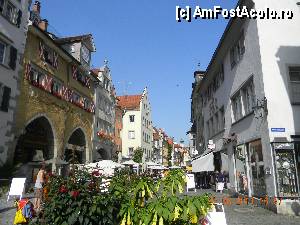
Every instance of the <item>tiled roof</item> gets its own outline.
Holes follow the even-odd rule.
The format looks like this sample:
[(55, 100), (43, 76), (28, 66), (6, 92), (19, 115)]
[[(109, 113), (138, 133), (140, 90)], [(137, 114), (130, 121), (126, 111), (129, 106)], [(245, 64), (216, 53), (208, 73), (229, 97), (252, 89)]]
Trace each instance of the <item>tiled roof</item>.
[(173, 145), (173, 140), (170, 138), (167, 139), (168, 144)]
[(140, 101), (142, 97), (142, 95), (127, 95), (123, 96), (118, 96), (117, 98), (119, 99), (118, 104), (122, 109), (126, 109), (139, 110), (140, 106)]
[(90, 44), (91, 50), (95, 52), (96, 50), (96, 49), (93, 38), (92, 34), (83, 34), (85, 35), (81, 35), (75, 36), (67, 37), (55, 39), (55, 42), (59, 44), (73, 43), (74, 42), (83, 41), (88, 40), (89, 44)]
[(91, 71), (98, 76), (99, 72), (104, 72), (104, 70), (103, 69), (99, 69), (95, 68), (96, 69), (92, 69)]

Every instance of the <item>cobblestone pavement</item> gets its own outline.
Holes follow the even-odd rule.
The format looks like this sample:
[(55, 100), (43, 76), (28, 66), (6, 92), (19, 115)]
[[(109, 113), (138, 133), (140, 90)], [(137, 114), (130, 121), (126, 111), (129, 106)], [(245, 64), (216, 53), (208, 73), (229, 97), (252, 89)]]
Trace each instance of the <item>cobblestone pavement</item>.
[(216, 202), (222, 202), (222, 199), (230, 199), (232, 205), (224, 204), (226, 221), (227, 221), (227, 225), (260, 225), (258, 224), (267, 225), (300, 225), (300, 217), (284, 215), (280, 215), (273, 212), (269, 210), (262, 208), (262, 207), (249, 204), (249, 205), (244, 204), (238, 205), (236, 204), (237, 200), (236, 198), (230, 198), (229, 194), (224, 194), (216, 193), (208, 189), (209, 190), (197, 190), (197, 193), (191, 192), (189, 193), (193, 195), (196, 194), (202, 194), (206, 192), (212, 193), (216, 198)]

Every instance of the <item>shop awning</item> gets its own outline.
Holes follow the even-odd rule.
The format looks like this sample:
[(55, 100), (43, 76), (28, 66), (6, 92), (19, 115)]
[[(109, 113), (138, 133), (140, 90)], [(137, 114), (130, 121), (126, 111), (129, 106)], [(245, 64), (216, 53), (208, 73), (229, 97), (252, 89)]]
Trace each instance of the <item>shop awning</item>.
[(205, 155), (191, 162), (192, 164), (192, 172), (199, 172), (210, 171), (214, 171), (214, 156), (212, 152), (210, 153)]

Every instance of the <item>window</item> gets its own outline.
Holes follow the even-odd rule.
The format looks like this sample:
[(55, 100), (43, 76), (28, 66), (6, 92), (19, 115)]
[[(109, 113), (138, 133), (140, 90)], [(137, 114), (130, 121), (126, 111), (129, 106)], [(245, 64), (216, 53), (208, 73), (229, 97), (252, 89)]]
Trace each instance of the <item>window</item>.
[(300, 103), (300, 66), (296, 66), (298, 67), (290, 67), (289, 70), (290, 83), (291, 91), (291, 102), (294, 103)]
[(134, 149), (133, 147), (129, 147), (128, 150), (128, 155), (131, 156), (133, 155)]
[(0, 64), (3, 64), (5, 61), (5, 53), (6, 45), (2, 42), (0, 40)]
[(2, 86), (2, 84), (0, 84), (0, 110), (6, 112), (8, 112), (10, 98), (11, 88), (10, 88), (6, 86)]
[(0, 0), (0, 13), (2, 13), (4, 8), (4, 5), (5, 1), (4, 0)]
[(17, 49), (12, 46), (10, 46), (10, 57), (9, 64), (8, 64), (10, 68), (14, 70), (16, 69), (17, 53)]
[(245, 42), (244, 32), (242, 32), (238, 40), (233, 46), (230, 50), (230, 58), (231, 68), (232, 68), (241, 60), (242, 56), (245, 52), (245, 46), (244, 42)]
[(53, 50), (49, 47), (46, 45), (44, 45), (44, 50), (43, 48), (44, 53), (44, 57), (46, 62), (52, 65), (53, 63), (53, 58), (54, 58), (53, 54)]
[[(61, 94), (62, 84), (56, 80), (53, 81), (52, 89), (52, 93), (57, 96), (60, 96)], [(73, 102), (74, 102), (76, 94), (74, 92), (71, 98)]]
[(225, 127), (225, 117), (224, 110), (224, 106), (220, 109), (219, 114), (220, 112), (220, 118), (219, 116), (220, 119), (220, 123), (219, 121), (220, 125), (220, 130), (223, 130)]
[(245, 110), (245, 115), (250, 114), (248, 113), (252, 112), (255, 101), (255, 97), (253, 84), (252, 80), (243, 90), (243, 98)]
[(85, 45), (82, 45), (81, 50), (81, 56), (83, 60), (87, 63), (89, 63), (90, 59), (90, 53), (88, 49)]
[(135, 139), (135, 131), (128, 131), (128, 138), (131, 139)]
[(129, 115), (129, 118), (130, 122), (134, 122), (135, 118), (135, 116), (133, 115)]
[(7, 19), (13, 23), (16, 23), (16, 8), (12, 3), (8, 2), (7, 3), (6, 7), (6, 11), (5, 15)]
[(232, 105), (233, 113), (234, 121), (235, 121), (239, 120), (242, 116), (242, 105), (240, 93), (238, 93), (232, 100)]

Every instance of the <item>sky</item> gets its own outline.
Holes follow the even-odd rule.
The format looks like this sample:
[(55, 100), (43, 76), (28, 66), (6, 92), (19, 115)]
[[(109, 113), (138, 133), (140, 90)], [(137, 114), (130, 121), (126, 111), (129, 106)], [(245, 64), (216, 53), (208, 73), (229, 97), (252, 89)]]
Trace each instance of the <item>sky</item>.
[(183, 139), (187, 144), (186, 132), (190, 129), (191, 101), (192, 84), (194, 80), (193, 73), (197, 69), (205, 70), (210, 61), (227, 24), (229, 20), (219, 19), (193, 20), (189, 23), (185, 21), (176, 22), (176, 6), (184, 7), (189, 6), (193, 8), (198, 5), (202, 8), (212, 8), (217, 5), (227, 9), (235, 8), (237, 0), (164, 0), (70, 0), (41, 0), (41, 16), (49, 21), (49, 31), (53, 31), (60, 36), (71, 36), (92, 33), (97, 50), (92, 57), (92, 66), (97, 68), (103, 66), (104, 60), (108, 60), (114, 84), (118, 95), (141, 94), (144, 88), (148, 88), (151, 107), (153, 124), (159, 128), (163, 128), (170, 137), (174, 137), (176, 141)]

